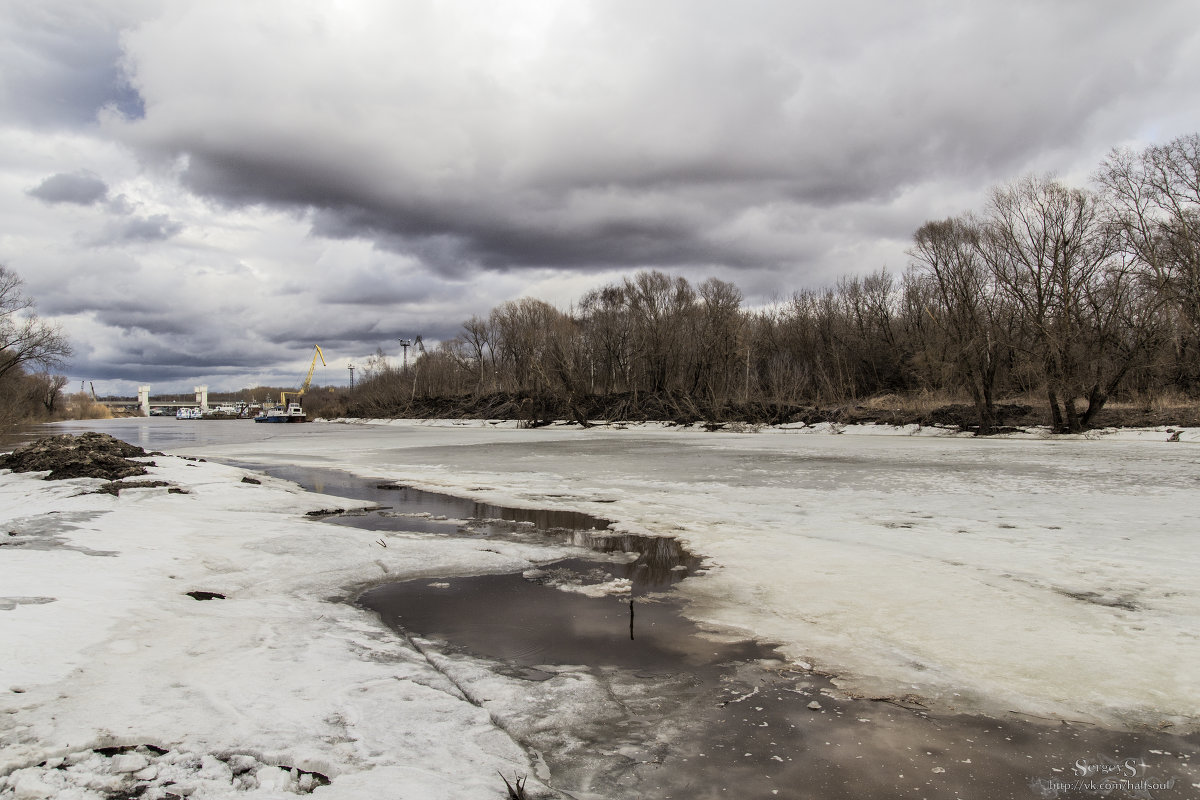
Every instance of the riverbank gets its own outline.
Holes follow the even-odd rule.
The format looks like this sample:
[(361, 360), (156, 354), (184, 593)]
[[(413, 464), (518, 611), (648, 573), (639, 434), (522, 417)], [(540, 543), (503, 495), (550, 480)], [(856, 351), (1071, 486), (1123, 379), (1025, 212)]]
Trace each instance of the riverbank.
[(737, 422), (716, 425), (702, 422), (686, 424), (652, 421), (590, 422), (586, 430), (577, 421), (553, 420), (534, 427), (518, 419), (435, 418), (341, 418), (318, 421), (353, 426), (389, 426), (397, 429), (414, 428), (451, 428), (470, 429), (575, 431), (590, 430), (595, 436), (607, 432), (630, 431), (644, 433), (683, 434), (764, 434), (771, 435), (897, 437), (976, 439), (1004, 441), (1019, 440), (1033, 441), (1200, 442), (1200, 427), (1179, 427), (1172, 425), (1142, 426), (1111, 426), (1074, 434), (1055, 433), (1046, 426), (1015, 428), (981, 437), (956, 425), (893, 424), (878, 422), (844, 424), (826, 421), (811, 423), (800, 422), (770, 425), (753, 425)]
[[(941, 427), (959, 432), (980, 433), (981, 417), (974, 404), (943, 395), (914, 394), (904, 395), (888, 394), (835, 404), (819, 405), (772, 402), (704, 401), (682, 392), (667, 391), (654, 393), (618, 393), (603, 395), (583, 395), (571, 398), (503, 392), (455, 396), (405, 397), (392, 403), (369, 402), (351, 397), (337, 404), (321, 397), (317, 414), (363, 419), (380, 418), (419, 420), (450, 419), (465, 421), (483, 419), (517, 422), (536, 427), (567, 419), (578, 425), (644, 424), (649, 423), (703, 427), (710, 430), (770, 426), (898, 426)], [(1111, 401), (1105, 405), (1086, 427), (1089, 431), (1110, 428), (1200, 428), (1200, 403), (1177, 397), (1167, 399)], [(1051, 424), (1051, 413), (1045, 398), (1024, 396), (995, 403), (990, 435), (1044, 427)]]

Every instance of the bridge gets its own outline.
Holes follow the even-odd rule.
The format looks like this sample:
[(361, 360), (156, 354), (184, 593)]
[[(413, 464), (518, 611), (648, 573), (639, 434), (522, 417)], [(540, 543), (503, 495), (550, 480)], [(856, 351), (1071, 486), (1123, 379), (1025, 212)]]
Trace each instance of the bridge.
[(164, 400), (158, 401), (150, 400), (150, 385), (140, 385), (138, 389), (138, 395), (136, 401), (123, 399), (99, 401), (104, 405), (112, 409), (129, 411), (140, 410), (143, 416), (150, 416), (151, 408), (162, 408), (171, 409), (199, 407), (203, 413), (209, 411), (207, 386), (200, 386), (194, 387), (195, 397), (193, 401)]
[[(148, 385), (138, 386), (138, 398), (109, 398), (102, 400), (97, 399), (96, 402), (114, 411), (131, 412), (140, 413), (141, 416), (151, 416), (151, 409), (168, 410), (172, 413), (180, 408), (199, 408), (203, 414), (211, 410), (208, 401), (208, 386), (194, 386), (195, 396), (193, 400), (154, 400), (150, 397)], [(260, 403), (251, 403), (250, 408), (261, 408)], [(240, 407), (246, 404), (240, 402), (234, 405)]]
[(208, 402), (208, 389), (207, 385), (194, 387), (195, 401), (191, 403), (176, 401), (170, 401), (151, 403), (149, 392), (150, 385), (140, 385), (138, 391), (138, 403), (144, 416), (149, 416), (151, 406), (171, 408), (188, 407), (198, 406), (203, 413), (207, 413), (209, 409)]

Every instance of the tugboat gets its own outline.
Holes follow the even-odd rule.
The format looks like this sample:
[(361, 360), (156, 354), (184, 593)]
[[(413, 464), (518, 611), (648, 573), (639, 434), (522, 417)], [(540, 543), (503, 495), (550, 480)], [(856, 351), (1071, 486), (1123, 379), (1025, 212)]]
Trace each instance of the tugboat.
[(300, 423), (308, 421), (305, 413), (299, 402), (289, 402), (286, 407), (278, 405), (266, 410), (254, 418), (254, 423)]

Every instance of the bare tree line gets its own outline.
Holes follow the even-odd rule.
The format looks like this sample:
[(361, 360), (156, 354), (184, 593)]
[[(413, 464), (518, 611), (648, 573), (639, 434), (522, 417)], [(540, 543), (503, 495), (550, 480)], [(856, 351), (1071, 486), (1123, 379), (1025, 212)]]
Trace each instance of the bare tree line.
[(61, 410), (61, 391), (68, 381), (64, 376), (50, 374), (50, 369), (61, 364), (71, 351), (69, 343), (59, 328), (44, 321), (35, 313), (33, 300), (25, 294), (22, 279), (11, 270), (0, 264), (0, 430), (24, 421), (50, 417)]
[(1051, 177), (1026, 177), (995, 188), (982, 208), (946, 220), (928, 221), (914, 233), (906, 272), (848, 276), (829, 288), (802, 290), (766, 308), (746, 308), (737, 286), (711, 277), (695, 285), (683, 278), (648, 270), (587, 293), (565, 312), (532, 297), (501, 303), (486, 316), (467, 319), (459, 335), (424, 354), (408, 370), (396, 369), (381, 355), (371, 362), (351, 401), (352, 414), (434, 413), (453, 398), (493, 398), (490, 406), (536, 419), (551, 415), (585, 419), (629, 413), (691, 419), (784, 418), (796, 407), (850, 403), (879, 394), (923, 391), (971, 397), (981, 432), (1000, 425), (999, 398), (1038, 393), (1044, 398), (1050, 424), (1058, 431), (1083, 431), (1113, 396), (1195, 392), (1200, 381), (1200, 136), (1194, 134), (1140, 151), (1115, 150), (1099, 165), (1093, 188), (1070, 187)]

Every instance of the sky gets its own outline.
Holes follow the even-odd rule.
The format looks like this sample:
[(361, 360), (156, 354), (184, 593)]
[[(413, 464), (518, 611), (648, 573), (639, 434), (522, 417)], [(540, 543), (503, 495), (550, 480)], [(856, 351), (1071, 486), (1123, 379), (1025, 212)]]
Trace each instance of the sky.
[(132, 394), (143, 382), (159, 393), (300, 383), (319, 344), (328, 360), (313, 380), (341, 386), (377, 349), (398, 360), (398, 338), (450, 339), (468, 318), (523, 295), (566, 308), (583, 293), (644, 269), (734, 282), (752, 305), (776, 301), (847, 275), (906, 268), (911, 235), (923, 222), (981, 208), (990, 188), (1023, 175), (1052, 173), (1081, 186), (1112, 147), (1140, 148), (1200, 130), (1200, 5), (1191, 0), (926, 1), (504, 0), (0, 0), (0, 262), (20, 275), (41, 316), (63, 327), (76, 352), (59, 371), (106, 394)]

